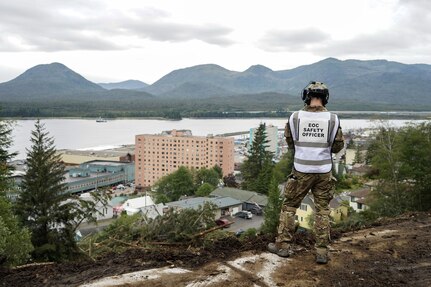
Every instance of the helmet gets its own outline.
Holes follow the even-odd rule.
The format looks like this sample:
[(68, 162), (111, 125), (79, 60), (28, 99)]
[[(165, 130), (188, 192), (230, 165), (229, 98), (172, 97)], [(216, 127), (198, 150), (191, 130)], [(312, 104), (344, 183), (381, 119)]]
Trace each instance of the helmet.
[(321, 82), (311, 81), (304, 89), (301, 97), (305, 104), (309, 105), (312, 97), (317, 97), (322, 99), (322, 103), (324, 107), (328, 102), (329, 96), (329, 92), (327, 86), (323, 83)]

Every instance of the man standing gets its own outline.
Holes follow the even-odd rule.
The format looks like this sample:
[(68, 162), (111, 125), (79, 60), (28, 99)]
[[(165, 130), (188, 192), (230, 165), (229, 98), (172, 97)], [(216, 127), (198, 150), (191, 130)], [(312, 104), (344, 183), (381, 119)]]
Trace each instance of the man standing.
[(284, 200), (281, 211), (277, 237), (275, 243), (268, 244), (268, 250), (282, 257), (288, 257), (292, 252), (291, 241), (296, 228), (295, 223), (295, 214), (303, 199), (310, 190), (313, 195), (316, 212), (314, 228), (316, 239), (316, 263), (326, 264), (328, 260), (328, 247), (330, 240), (329, 202), (333, 198), (334, 186), (334, 179), (332, 175), (332, 153), (338, 153), (344, 146), (344, 139), (337, 115), (329, 112), (325, 107), (328, 102), (329, 96), (328, 88), (323, 83), (312, 81), (304, 88), (302, 96), (305, 106), (302, 110), (293, 113), (290, 117), (285, 129), (285, 136), (289, 149), (294, 149), (294, 168), (288, 179), (284, 192)]

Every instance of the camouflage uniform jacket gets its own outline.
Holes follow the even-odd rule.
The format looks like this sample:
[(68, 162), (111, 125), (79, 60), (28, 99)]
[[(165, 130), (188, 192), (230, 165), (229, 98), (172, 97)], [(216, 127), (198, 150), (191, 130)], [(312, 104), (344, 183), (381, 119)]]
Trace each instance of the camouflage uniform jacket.
[[(331, 150), (332, 153), (337, 153), (341, 151), (343, 149), (344, 145), (344, 138), (341, 127), (339, 127)], [(287, 122), (285, 128), (284, 136), (288, 145), (289, 149), (293, 150), (294, 148), (294, 143), (291, 132), (289, 122)], [(306, 105), (303, 109), (304, 111), (313, 112), (324, 112), (328, 111), (325, 107), (321, 106), (312, 106)]]

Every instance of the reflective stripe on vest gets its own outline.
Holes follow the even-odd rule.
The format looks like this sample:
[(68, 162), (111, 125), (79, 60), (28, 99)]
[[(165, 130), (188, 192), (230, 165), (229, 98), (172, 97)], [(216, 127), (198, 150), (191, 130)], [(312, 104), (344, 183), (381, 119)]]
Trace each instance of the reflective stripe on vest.
[(312, 112), (300, 111), (292, 114), (289, 120), (290, 127), (295, 147), (294, 166), (297, 171), (308, 173), (324, 173), (329, 172), (332, 168), (332, 161), (331, 148), (334, 141), (339, 124), (338, 116), (329, 112)]

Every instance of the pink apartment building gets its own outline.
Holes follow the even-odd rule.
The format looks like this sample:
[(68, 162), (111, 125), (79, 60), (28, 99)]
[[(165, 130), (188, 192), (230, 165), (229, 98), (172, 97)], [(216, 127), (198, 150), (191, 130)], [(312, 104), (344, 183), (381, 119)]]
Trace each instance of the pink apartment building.
[(143, 187), (147, 187), (152, 185), (160, 178), (175, 171), (181, 166), (198, 169), (203, 168), (211, 168), (216, 165), (221, 167), (224, 176), (234, 172), (234, 139), (226, 137), (217, 137), (209, 136), (205, 137), (197, 136), (192, 136), (190, 130), (173, 130), (164, 132), (159, 135), (152, 135), (144, 134), (135, 136), (135, 183)]

